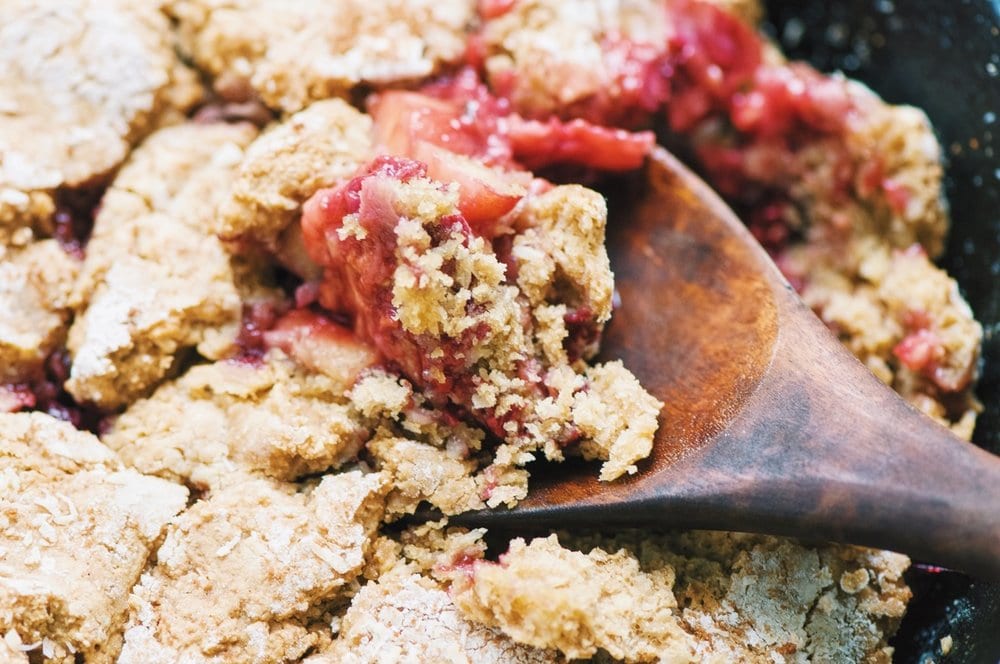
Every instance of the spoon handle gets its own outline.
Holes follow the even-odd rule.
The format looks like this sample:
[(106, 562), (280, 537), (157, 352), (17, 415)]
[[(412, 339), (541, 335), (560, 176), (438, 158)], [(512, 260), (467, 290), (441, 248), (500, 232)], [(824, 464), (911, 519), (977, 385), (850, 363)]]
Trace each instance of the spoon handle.
[[(904, 402), (836, 344), (816, 343), (828, 334), (819, 322), (799, 315), (802, 325), (782, 326), (772, 366), (739, 415), (719, 437), (711, 455), (696, 463), (704, 474), (673, 489), (664, 487), (664, 496), (675, 509), (679, 492), (687, 496), (701, 526), (811, 536), (900, 551), (920, 559), (985, 577), (1000, 578), (1000, 458), (960, 439)], [(786, 306), (803, 306), (796, 300), (788, 299)]]

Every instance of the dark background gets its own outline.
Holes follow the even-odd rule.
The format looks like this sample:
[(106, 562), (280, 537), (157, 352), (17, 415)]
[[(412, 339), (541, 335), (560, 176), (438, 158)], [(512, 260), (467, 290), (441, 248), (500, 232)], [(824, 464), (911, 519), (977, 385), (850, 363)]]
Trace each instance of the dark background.
[[(951, 205), (953, 224), (943, 265), (955, 277), (985, 330), (983, 368), (978, 394), (985, 407), (977, 426), (975, 442), (1000, 453), (1000, 0), (859, 0), (795, 2), (768, 0), (768, 29), (790, 57), (808, 60), (824, 71), (839, 70), (868, 84), (889, 102), (914, 104), (926, 110), (937, 130), (947, 161), (946, 193)], [(918, 566), (907, 576), (916, 596), (895, 642), (897, 663), (994, 663), (1000, 661), (1000, 585), (974, 581), (958, 574), (931, 571)], [(941, 657), (939, 639), (950, 634), (955, 644), (948, 657)], [(947, 463), (947, 451), (942, 449), (942, 463)]]

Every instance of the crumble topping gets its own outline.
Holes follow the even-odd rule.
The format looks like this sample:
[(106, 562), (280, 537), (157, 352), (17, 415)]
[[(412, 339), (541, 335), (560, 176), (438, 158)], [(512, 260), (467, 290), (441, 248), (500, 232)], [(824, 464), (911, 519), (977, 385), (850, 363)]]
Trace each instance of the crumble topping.
[(56, 207), (51, 195), (56, 189), (90, 184), (110, 174), (125, 158), (129, 149), (153, 124), (166, 103), (177, 61), (172, 48), (168, 23), (154, 6), (110, 0), (13, 0), (0, 7), (0, 89), (4, 90), (0, 131), (0, 246), (8, 244), (17, 229), (34, 226), (49, 231), (48, 221)]
[(183, 376), (158, 388), (151, 397), (138, 401), (119, 417), (102, 439), (131, 466), (143, 472), (201, 487), (216, 487), (238, 480), (248, 473), (289, 481), (335, 468), (354, 458), (369, 435), (333, 379), (300, 369), (281, 354), (270, 353), (259, 367), (248, 363), (224, 361), (193, 367)]
[(436, 0), (369, 2), (350, 0), (333, 4), (317, 0), (299, 0), (279, 6), (260, 0), (171, 0), (165, 8), (179, 23), (182, 48), (198, 66), (213, 76), (216, 89), (223, 97), (242, 101), (255, 94), (269, 106), (288, 112), (300, 110), (313, 100), (346, 95), (357, 85), (381, 86), (418, 80), (430, 76), (444, 65), (458, 61), (465, 52), (465, 28), (474, 14), (471, 0)]
[[(553, 459), (569, 453), (603, 460), (602, 480), (628, 473), (649, 453), (660, 405), (618, 361), (589, 367), (612, 309), (613, 282), (604, 247), (605, 203), (598, 193), (577, 185), (555, 186), (525, 169), (536, 169), (559, 182), (640, 167), (654, 136), (606, 126), (643, 127), (658, 113), (740, 212), (806, 300), (876, 374), (925, 412), (969, 438), (979, 406), (972, 393), (983, 333), (950, 278), (932, 265), (949, 222), (941, 194), (940, 149), (922, 112), (885, 104), (863, 86), (789, 63), (749, 27), (761, 13), (756, 0), (579, 2), (493, 0), (469, 2), (387, 4), (186, 0), (166, 2), (180, 35), (158, 13), (112, 0), (33, 5), (14, 0), (15, 19), (0, 23), (0, 62), (10, 59), (15, 90), (30, 92), (26, 129), (0, 135), (0, 304), (16, 314), (0, 320), (0, 382), (21, 381), (59, 357), (69, 318), (73, 396), (105, 409), (126, 408), (99, 440), (39, 413), (0, 416), (0, 660), (114, 662), (124, 643), (123, 662), (334, 661), (558, 661), (579, 655), (601, 661), (889, 662), (891, 637), (909, 600), (903, 555), (751, 535), (630, 532), (514, 541), (496, 564), (486, 560), (485, 532), (395, 522), (427, 504), (446, 514), (516, 503), (529, 491), (526, 465), (540, 448)], [(64, 241), (53, 199), (108, 177), (125, 160), (103, 201), (82, 269), (43, 233), (82, 256), (86, 236)], [(0, 409), (38, 407), (16, 385), (0, 384)], [(463, 59), (469, 64), (414, 91), (383, 88), (416, 82)], [(177, 39), (201, 71), (186, 68), (170, 51)], [(336, 96), (356, 102), (371, 87), (367, 116)], [(20, 44), (63, 44), (40, 57)], [(184, 513), (187, 492), (179, 483), (203, 490)], [(28, 60), (47, 75), (23, 81)], [(198, 76), (213, 80), (215, 96), (205, 94)], [(207, 101), (190, 122), (187, 110)]]
[(806, 547), (789, 540), (763, 536), (700, 532), (664, 535), (628, 531), (616, 537), (563, 535), (570, 547), (561, 545), (555, 535), (529, 542), (515, 538), (496, 564), (483, 560), (466, 544), (462, 552), (475, 560), (450, 568), (439, 560), (455, 559), (455, 552), (443, 546), (436, 569), (451, 580), (451, 595), (464, 617), (500, 629), (517, 640), (537, 646), (558, 648), (569, 657), (592, 656), (601, 649), (616, 659), (627, 661), (744, 661), (749, 662), (812, 661), (889, 662), (892, 652), (885, 642), (901, 618), (910, 594), (901, 578), (909, 560), (897, 554), (842, 546)]
[(0, 383), (15, 383), (27, 380), (39, 372), (46, 357), (64, 341), (70, 312), (70, 293), (79, 269), (79, 262), (64, 252), (55, 240), (44, 240), (30, 244), (22, 250), (11, 249), (0, 255), (0, 329)]
[(976, 376), (983, 330), (959, 292), (956, 283), (943, 271), (933, 265), (918, 244), (905, 251), (890, 251), (880, 248), (869, 251), (856, 279), (832, 270), (816, 270), (802, 292), (803, 298), (840, 337), (847, 347), (879, 377), (926, 414), (951, 427), (959, 436), (969, 439), (979, 406), (968, 388)]
[(217, 330), (228, 325), (234, 338), (241, 304), (229, 258), (221, 243), (207, 232), (209, 218), (214, 214), (217, 192), (225, 187), (255, 131), (249, 125), (187, 124), (159, 130), (135, 152), (103, 198), (77, 292), (79, 315), (70, 330), (68, 343), (73, 359), (67, 389), (77, 400), (112, 409), (143, 395), (166, 375), (179, 351), (195, 345), (207, 357), (219, 357), (230, 348)]
[(470, 575), (457, 575), (452, 587), (452, 596), (463, 615), (478, 622), (497, 627), (518, 641), (538, 647), (558, 649), (571, 659), (593, 656), (600, 647), (614, 658), (635, 661), (688, 662), (692, 659), (692, 644), (679, 625), (676, 615), (677, 604), (670, 589), (674, 579), (670, 567), (643, 572), (635, 558), (622, 550), (613, 554), (597, 549), (585, 554), (561, 548), (554, 535), (527, 543), (520, 539), (513, 540), (498, 564), (482, 562), (473, 564)]
[(121, 664), (187, 661), (212, 662), (251, 661), (279, 662), (299, 659), (320, 638), (308, 625), (323, 618), (317, 604), (332, 600), (360, 573), (381, 515), (382, 476), (355, 471), (325, 477), (310, 491), (297, 493), (292, 487), (254, 478), (219, 490), (172, 521), (157, 555), (157, 563), (132, 592)]
[(464, 664), (514, 664), (558, 661), (554, 654), (518, 644), (497, 630), (463, 619), (448, 594), (430, 579), (404, 570), (399, 570), (363, 587), (355, 597), (340, 624), (340, 635), (329, 650), (303, 660), (308, 664), (360, 663), (389, 661), (454, 662)]
[(250, 237), (271, 243), (288, 226), (299, 219), (302, 203), (317, 190), (334, 185), (353, 174), (370, 156), (371, 118), (338, 99), (317, 102), (268, 129), (248, 147), (225, 199), (221, 202), (218, 218), (213, 220), (215, 231), (224, 237)]
[(166, 522), (186, 505), (187, 491), (182, 487), (123, 468), (119, 460), (93, 436), (45, 414), (0, 414), (0, 574), (0, 631), (6, 640), (35, 645), (47, 659), (81, 655), (89, 662), (113, 662), (121, 643), (120, 635), (126, 614), (128, 596)]
[(484, 432), (435, 407), (424, 394), (414, 390), (408, 381), (380, 370), (373, 370), (362, 377), (350, 392), (351, 403), (366, 419), (373, 433), (366, 449), (376, 466), (391, 479), (391, 489), (387, 497), (386, 514), (389, 519), (413, 512), (423, 500), (446, 514), (456, 514), (462, 511), (504, 504), (511, 506), (526, 495), (528, 475), (524, 469), (513, 467), (516, 462), (525, 463), (516, 456), (505, 460), (499, 451), (491, 463), (488, 449), (483, 448)]

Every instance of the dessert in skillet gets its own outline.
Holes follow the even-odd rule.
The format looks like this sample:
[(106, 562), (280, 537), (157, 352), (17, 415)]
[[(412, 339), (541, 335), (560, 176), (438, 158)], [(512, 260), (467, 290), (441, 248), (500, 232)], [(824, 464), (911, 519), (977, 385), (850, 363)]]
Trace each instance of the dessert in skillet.
[[(761, 9), (745, 0), (351, 2), (174, 0), (158, 10), (119, 0), (48, 1), (0, 7), (0, 486), (0, 662), (487, 662), (612, 661), (891, 662), (889, 639), (907, 608), (906, 557), (887, 552), (734, 533), (575, 532), (504, 540), (488, 552), (485, 531), (448, 527), (448, 515), (517, 502), (530, 491), (529, 460), (584, 456), (604, 481), (617, 481), (649, 454), (661, 406), (620, 361), (593, 362), (614, 309), (614, 279), (604, 246), (607, 206), (599, 191), (602, 175), (640, 170), (656, 129), (685, 150), (742, 215), (810, 305), (872, 371), (925, 413), (969, 437), (979, 408), (973, 393), (982, 332), (949, 276), (933, 265), (947, 229), (937, 141), (920, 110), (887, 105), (860, 84), (788, 62), (754, 30)], [(425, 503), (441, 511), (443, 521), (417, 525), (402, 519)]]

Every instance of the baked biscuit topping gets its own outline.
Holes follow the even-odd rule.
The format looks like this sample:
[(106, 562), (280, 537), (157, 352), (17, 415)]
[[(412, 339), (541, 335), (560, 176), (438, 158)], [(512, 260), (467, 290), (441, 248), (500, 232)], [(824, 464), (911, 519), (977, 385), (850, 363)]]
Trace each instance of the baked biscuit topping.
[(0, 128), (0, 247), (9, 243), (16, 229), (37, 226), (51, 231), (47, 223), (55, 209), (52, 194), (60, 187), (76, 187), (100, 181), (125, 160), (130, 147), (152, 127), (167, 105), (174, 80), (182, 75), (165, 18), (151, 5), (110, 0), (44, 0), (13, 0), (0, 7), (0, 88), (4, 90)]

